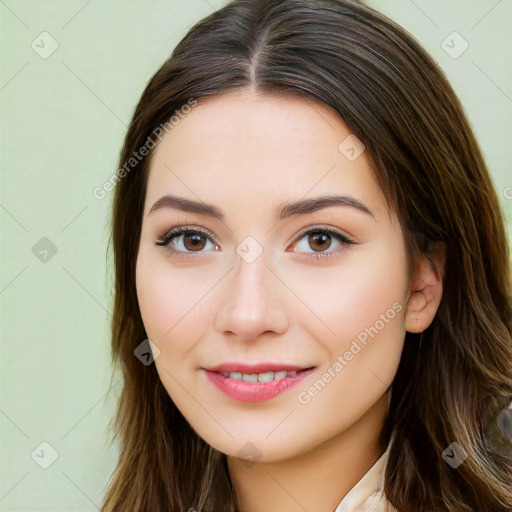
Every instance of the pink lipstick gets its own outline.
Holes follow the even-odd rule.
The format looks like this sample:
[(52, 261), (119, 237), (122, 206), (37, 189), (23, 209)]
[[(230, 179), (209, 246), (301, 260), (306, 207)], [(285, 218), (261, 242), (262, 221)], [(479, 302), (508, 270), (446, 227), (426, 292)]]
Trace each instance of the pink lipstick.
[(295, 365), (272, 363), (251, 364), (243, 363), (225, 363), (209, 369), (204, 369), (209, 380), (224, 394), (233, 399), (246, 402), (256, 402), (269, 400), (302, 381), (306, 377), (313, 371), (315, 367), (302, 367)]

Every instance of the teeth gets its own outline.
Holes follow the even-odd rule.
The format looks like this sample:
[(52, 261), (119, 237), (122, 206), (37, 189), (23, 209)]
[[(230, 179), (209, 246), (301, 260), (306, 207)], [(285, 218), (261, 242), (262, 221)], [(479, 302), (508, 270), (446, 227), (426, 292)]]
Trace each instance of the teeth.
[(280, 371), (276, 372), (269, 372), (254, 374), (244, 374), (237, 372), (220, 372), (223, 376), (231, 378), (235, 380), (254, 383), (257, 382), (269, 382), (273, 380), (279, 381), (287, 377), (295, 376), (297, 373), (297, 371)]
[(260, 382), (269, 382), (273, 380), (274, 380), (274, 373), (272, 372), (268, 372), (264, 373), (261, 373), (257, 375), (257, 380)]

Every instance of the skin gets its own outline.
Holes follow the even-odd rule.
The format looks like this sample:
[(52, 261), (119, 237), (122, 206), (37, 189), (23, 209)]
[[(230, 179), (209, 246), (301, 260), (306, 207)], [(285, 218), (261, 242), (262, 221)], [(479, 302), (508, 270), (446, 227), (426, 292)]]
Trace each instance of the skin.
[[(199, 435), (211, 445), (226, 455), (240, 510), (244, 512), (332, 511), (382, 454), (385, 448), (378, 440), (388, 410), (388, 391), (398, 367), (406, 331), (421, 332), (431, 323), (443, 294), (440, 270), (444, 262), (441, 254), (437, 270), (422, 262), (418, 273), (409, 283), (402, 230), (394, 212), (389, 211), (364, 152), (352, 162), (337, 148), (350, 132), (333, 110), (314, 100), (262, 96), (250, 89), (223, 95), (193, 108), (161, 141), (151, 161), (136, 271), (138, 302), (148, 337), (161, 351), (154, 364), (172, 400)], [(209, 382), (203, 369), (229, 361), (286, 363), (317, 367), (307, 379), (269, 401), (254, 403), (241, 402), (227, 397)], [(347, 351), (358, 334), (374, 324), (397, 302), (401, 308), (335, 376), (306, 405), (298, 400), (299, 393), (305, 392)], [(351, 206), (334, 206), (279, 221), (274, 215), (274, 209), (288, 202), (335, 193), (354, 197), (370, 209), (374, 217)], [(202, 238), (197, 249), (182, 236), (174, 239), (173, 247), (192, 257), (179, 258), (154, 242), (178, 222), (211, 231), (217, 242)], [(149, 213), (151, 206), (166, 193), (216, 205), (224, 214), (224, 220), (166, 207)], [(357, 241), (352, 245), (341, 245), (334, 237), (317, 246), (312, 235), (297, 235), (317, 227), (329, 227)], [(264, 249), (260, 256), (249, 264), (236, 253), (236, 248), (249, 235)], [(238, 452), (251, 442), (257, 463), (249, 464)], [(310, 257), (314, 251), (334, 254), (322, 260)]]

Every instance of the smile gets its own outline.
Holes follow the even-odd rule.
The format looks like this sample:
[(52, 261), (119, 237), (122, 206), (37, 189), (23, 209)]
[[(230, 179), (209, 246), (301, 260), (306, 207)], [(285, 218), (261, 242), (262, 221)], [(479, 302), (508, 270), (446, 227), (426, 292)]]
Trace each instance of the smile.
[(289, 369), (282, 369), (271, 371), (268, 370), (263, 372), (234, 371), (204, 370), (210, 382), (225, 395), (235, 400), (247, 402), (257, 402), (269, 400), (277, 396), (300, 382), (313, 372), (316, 367), (308, 367), (310, 368), (287, 370)]
[(287, 377), (295, 376), (297, 373), (297, 371), (280, 371), (276, 372), (254, 373), (225, 372), (221, 372), (221, 375), (240, 381), (256, 383), (254, 382), (269, 382), (273, 380), (281, 380)]

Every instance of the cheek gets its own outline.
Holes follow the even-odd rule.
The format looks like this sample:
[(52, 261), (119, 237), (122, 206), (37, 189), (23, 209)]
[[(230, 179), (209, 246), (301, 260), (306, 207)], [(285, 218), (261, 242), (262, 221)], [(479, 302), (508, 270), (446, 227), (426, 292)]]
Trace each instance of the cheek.
[[(392, 320), (399, 328), (405, 309), (403, 293), (406, 285), (406, 270), (400, 254), (390, 255), (383, 251), (381, 255), (373, 256), (366, 261), (363, 257), (360, 262), (361, 267), (354, 279), (350, 280), (344, 294), (340, 294), (337, 298), (342, 307), (343, 317), (347, 324), (361, 331), (376, 325), (378, 329), (382, 331), (383, 321), (387, 331)], [(353, 336), (358, 334), (352, 331)]]
[(290, 281), (295, 283), (295, 290), (308, 306), (310, 311), (303, 318), (303, 325), (310, 333), (312, 338), (320, 340), (332, 357), (348, 349), (353, 339), (360, 337), (364, 342), (365, 336), (370, 339), (367, 328), (375, 335), (375, 326), (379, 332), (382, 343), (403, 339), (403, 318), (405, 311), (404, 297), (407, 281), (405, 253), (401, 245), (401, 240), (397, 239), (395, 244), (375, 244), (349, 255), (338, 265), (329, 268), (317, 269), (308, 275), (304, 272), (290, 276)]
[(174, 315), (176, 311), (176, 302), (173, 298), (172, 293), (169, 293), (171, 284), (167, 275), (161, 271), (158, 264), (145, 264), (144, 256), (140, 254), (137, 262), (136, 281), (138, 302), (142, 318), (148, 337), (158, 343), (174, 323)]
[(312, 303), (321, 304), (318, 314), (334, 333), (320, 337), (312, 322), (307, 323), (310, 335), (323, 345), (327, 358), (318, 379), (299, 389), (297, 399), (309, 416), (316, 417), (323, 416), (328, 409), (334, 430), (339, 429), (341, 424), (347, 426), (370, 409), (382, 396), (393, 381), (400, 360), (405, 333), (404, 320), (405, 306), (403, 302), (406, 279), (405, 261), (399, 251), (384, 251), (377, 255), (378, 251), (368, 251), (368, 258), (361, 257), (341, 271), (336, 279), (324, 280), (330, 291), (321, 301), (319, 294), (312, 298)]
[(148, 336), (151, 341), (155, 342), (163, 353), (172, 352), (174, 356), (179, 352), (184, 353), (192, 347), (195, 339), (200, 339), (202, 322), (209, 317), (204, 313), (207, 306), (208, 290), (212, 287), (211, 278), (203, 274), (196, 269), (175, 269), (164, 258), (148, 256), (142, 249), (137, 260), (136, 277), (137, 296), (142, 319)]

